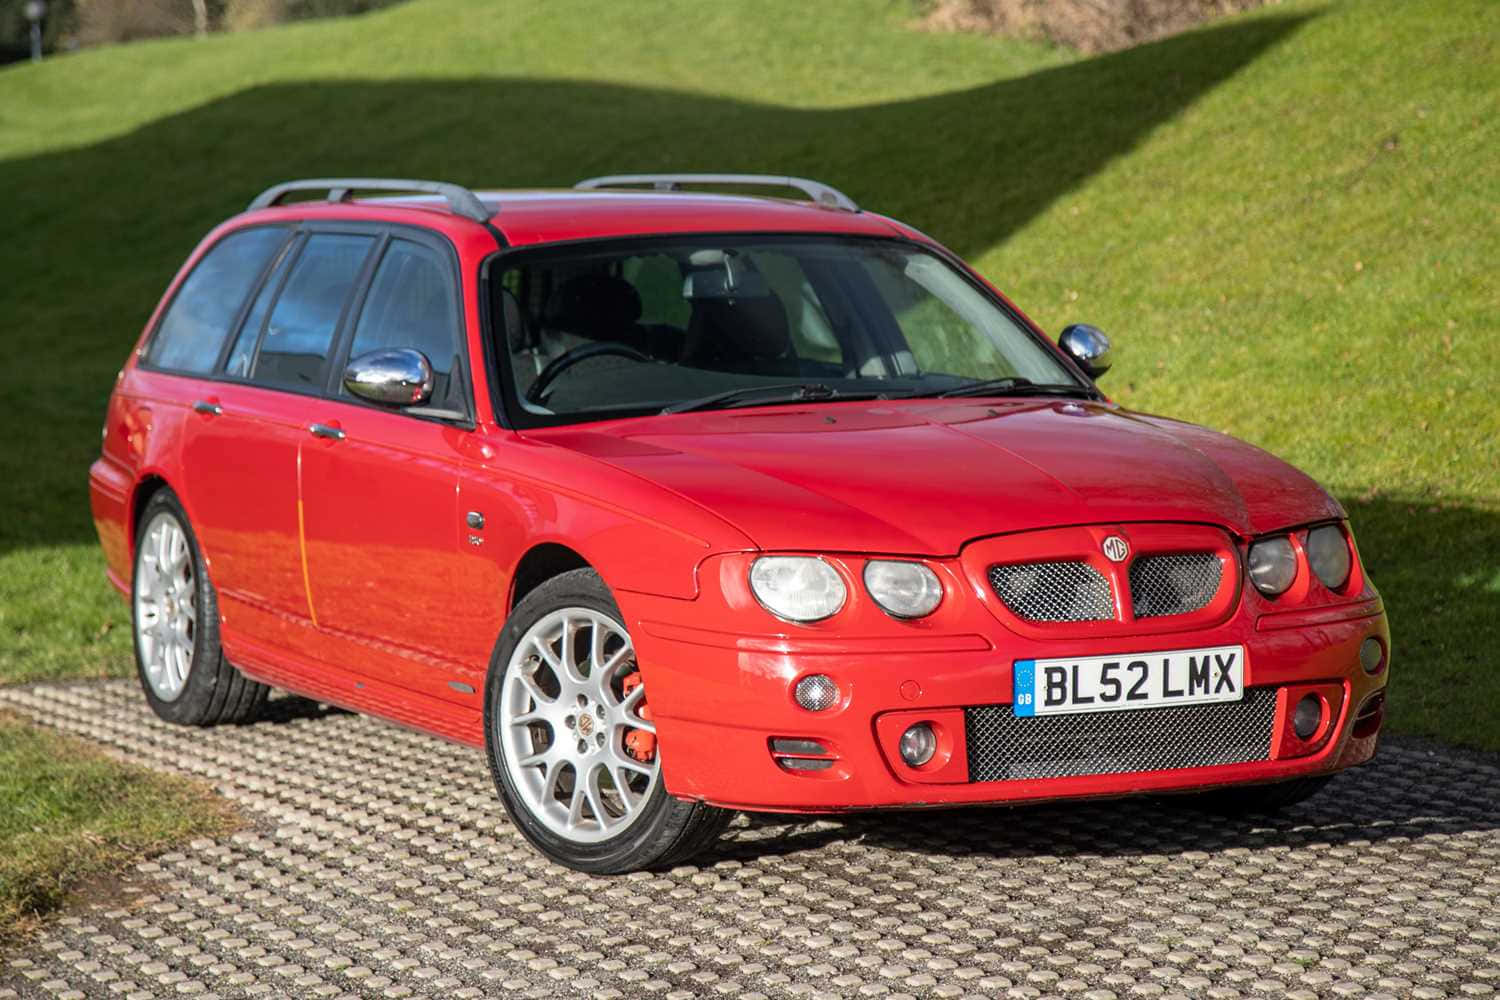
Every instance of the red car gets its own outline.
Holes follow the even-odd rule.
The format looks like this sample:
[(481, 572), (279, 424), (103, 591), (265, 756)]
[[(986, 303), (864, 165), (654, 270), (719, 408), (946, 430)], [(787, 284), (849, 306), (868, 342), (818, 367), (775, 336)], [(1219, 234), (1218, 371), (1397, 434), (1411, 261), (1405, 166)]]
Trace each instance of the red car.
[[(1362, 568), (1341, 506), (1309, 478), (1263, 451), (1194, 425), (1121, 409), (1094, 386), (1109, 364), (1109, 342), (1091, 326), (1067, 327), (1056, 346), (1005, 297), (930, 238), (811, 180), (734, 175), (598, 177), (570, 191), (476, 192), (436, 182), (346, 179), (282, 183), (210, 233), (182, 267), (117, 380), (91, 482), (92, 511), (114, 585), (129, 598), (144, 695), (163, 719), (197, 725), (250, 720), (273, 685), (482, 748), (514, 823), (546, 856), (583, 871), (617, 872), (678, 863), (713, 841), (735, 809), (816, 812), (1211, 790), (1237, 808), (1268, 809), (1309, 796), (1334, 772), (1372, 757), (1381, 723), (1390, 637), (1381, 601)], [(687, 192), (683, 187), (769, 185), (800, 192), (807, 200)]]

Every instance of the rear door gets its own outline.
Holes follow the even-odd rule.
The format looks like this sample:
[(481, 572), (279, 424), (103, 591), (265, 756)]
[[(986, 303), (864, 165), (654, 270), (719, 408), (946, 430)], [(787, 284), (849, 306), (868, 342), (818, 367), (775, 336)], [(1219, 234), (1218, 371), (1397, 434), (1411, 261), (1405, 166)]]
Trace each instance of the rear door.
[(319, 647), (324, 658), (407, 689), (474, 705), (486, 665), (465, 654), (463, 637), (474, 627), (459, 614), (452, 593), (466, 536), (457, 494), (462, 450), (472, 431), (469, 373), (455, 253), (442, 239), (412, 230), (394, 228), (380, 246), (371, 277), (345, 333), (341, 361), (379, 349), (414, 348), (426, 355), (436, 375), (433, 397), (426, 407), (396, 409), (359, 400), (333, 380), (329, 398), (319, 402), (313, 420), (332, 433), (304, 443), (301, 464), (301, 495), (310, 603), (320, 632)]
[[(296, 242), (289, 227), (260, 226), (233, 231), (209, 249), (176, 293), (141, 357), (141, 368), (191, 377), (161, 381), (180, 390), (177, 402), (184, 407), (178, 469), (166, 470), (172, 487), (186, 506), (226, 618), (241, 622), (236, 606), (301, 608), (297, 537), (288, 525), (295, 516), (295, 469), (284, 450), (267, 442), (252, 395), (217, 378), (222, 358), (258, 287), (283, 268)], [(254, 483), (254, 492), (246, 492), (245, 483)]]
[(226, 648), (234, 656), (237, 644), (249, 641), (288, 651), (301, 649), (311, 635), (312, 614), (306, 595), (298, 500), (299, 452), (309, 433), (311, 406), (324, 387), (336, 330), (377, 238), (372, 233), (300, 234), (279, 256), (248, 307), (235, 337), (221, 354), (217, 381), (207, 386), (196, 412), (197, 425), (185, 441), (182, 460), (194, 517), (220, 598)]

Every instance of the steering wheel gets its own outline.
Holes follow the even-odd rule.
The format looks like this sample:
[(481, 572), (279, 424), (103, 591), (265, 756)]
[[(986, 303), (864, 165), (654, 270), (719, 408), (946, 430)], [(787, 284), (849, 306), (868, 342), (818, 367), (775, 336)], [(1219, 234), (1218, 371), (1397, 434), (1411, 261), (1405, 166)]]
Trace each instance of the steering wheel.
[(624, 344), (608, 342), (599, 342), (573, 348), (555, 358), (545, 366), (525, 394), (525, 399), (530, 403), (541, 404), (548, 388), (564, 372), (577, 364), (590, 358), (611, 355), (621, 356), (640, 362), (650, 363), (653, 359), (639, 350)]

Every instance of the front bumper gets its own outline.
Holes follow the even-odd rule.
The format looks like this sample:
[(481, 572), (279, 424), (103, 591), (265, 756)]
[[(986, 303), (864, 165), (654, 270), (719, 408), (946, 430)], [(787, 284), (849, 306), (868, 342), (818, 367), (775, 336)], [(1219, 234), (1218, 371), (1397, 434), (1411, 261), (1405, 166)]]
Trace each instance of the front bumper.
[[(867, 635), (855, 620), (838, 630), (770, 633), (763, 617), (759, 634), (746, 629), (760, 610), (737, 606), (734, 593), (721, 597), (710, 578), (698, 600), (688, 602), (630, 594), (618, 594), (642, 665), (661, 742), (663, 776), (670, 794), (746, 810), (814, 812), (1008, 802), (1190, 790), (1324, 774), (1366, 761), (1374, 754), (1382, 716), (1390, 647), (1387, 621), (1377, 595), (1363, 587), (1356, 599), (1308, 610), (1267, 614), (1246, 603), (1208, 627), (1141, 636), (1031, 637), (1014, 634), (970, 600), (921, 624), (903, 623), (896, 634)], [(1013, 662), (1033, 658), (1110, 655), (1126, 650), (1195, 648), (1238, 644), (1247, 648), (1246, 688), (1273, 690), (1276, 703), (1268, 760), (1064, 777), (971, 781), (964, 709), (980, 706), (1010, 706)], [(896, 744), (907, 724), (933, 720), (949, 741), (943, 766), (914, 769), (902, 763)], [(800, 708), (791, 697), (796, 680), (812, 672), (832, 676), (843, 695), (835, 708), (815, 713)], [(835, 762), (816, 770), (790, 769), (772, 753), (772, 740), (813, 740), (827, 747)], [(1323, 696), (1332, 716), (1311, 742), (1298, 741), (1289, 730), (1292, 707), (1308, 691)], [(1374, 635), (1388, 653), (1374, 676), (1360, 666), (1359, 647)]]

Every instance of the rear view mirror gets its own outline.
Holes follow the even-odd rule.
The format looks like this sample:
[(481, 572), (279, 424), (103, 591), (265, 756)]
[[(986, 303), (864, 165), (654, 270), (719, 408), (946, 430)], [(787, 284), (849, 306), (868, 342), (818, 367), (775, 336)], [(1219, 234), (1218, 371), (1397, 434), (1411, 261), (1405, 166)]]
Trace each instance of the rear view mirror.
[(684, 279), (683, 298), (690, 301), (707, 299), (762, 298), (771, 294), (769, 286), (764, 276), (750, 261), (734, 250), (715, 251), (707, 250), (694, 253), (688, 262), (692, 268)]
[(372, 402), (393, 406), (414, 406), (427, 403), (432, 396), (435, 380), (430, 362), (422, 352), (409, 348), (374, 350), (351, 360), (345, 369), (342, 380), (345, 388), (353, 395)]

